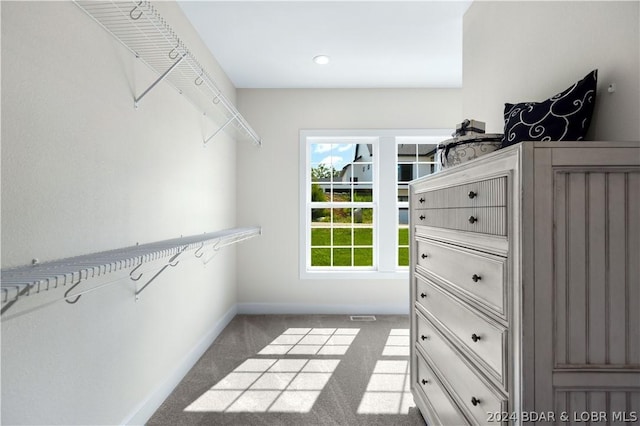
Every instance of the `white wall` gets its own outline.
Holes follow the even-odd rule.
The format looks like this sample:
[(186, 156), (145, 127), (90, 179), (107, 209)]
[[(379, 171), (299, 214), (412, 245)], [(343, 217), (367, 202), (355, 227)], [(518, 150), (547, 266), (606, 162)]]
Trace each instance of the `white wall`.
[[(599, 69), (597, 100), (592, 125), (586, 139), (597, 140), (640, 140), (640, 134), (640, 56), (639, 41), (640, 3), (636, 1), (607, 1), (597, 2), (539, 1), (531, 2), (475, 1), (464, 16), (463, 55), (463, 113), (465, 117), (478, 119), (487, 123), (487, 132), (502, 132), (504, 102), (542, 101), (570, 86), (593, 69)], [(606, 89), (611, 82), (617, 85), (616, 93), (609, 94)]]
[(264, 146), (258, 150), (248, 146), (239, 146), (237, 175), (238, 187), (238, 222), (243, 223), (259, 223), (262, 227), (262, 236), (244, 250), (238, 261), (238, 308), (240, 312), (385, 313), (409, 313), (409, 285), (407, 279), (379, 280), (300, 280), (298, 266), (302, 239), (299, 233), (299, 133), (301, 129), (353, 129), (452, 128), (461, 118), (460, 90), (452, 89), (431, 90), (423, 89), (285, 90), (239, 89), (238, 94), (238, 108), (264, 140)]
[[(221, 134), (204, 149), (201, 138), (216, 128), (194, 106), (164, 82), (155, 87), (142, 101), (138, 110), (133, 109), (133, 99), (157, 77), (72, 2), (2, 2), (2, 268), (55, 259), (234, 227), (236, 223), (235, 141)], [(65, 288), (24, 298), (2, 316), (2, 424), (117, 424), (128, 421), (141, 424), (147, 418), (235, 312), (235, 246), (225, 248), (207, 267), (193, 257), (166, 271), (134, 301), (133, 286), (126, 273), (110, 277), (117, 280), (110, 286), (83, 296), (74, 306), (61, 301), (42, 307), (44, 303), (62, 298)], [(235, 90), (174, 3), (159, 2), (156, 6), (203, 65), (215, 75), (228, 97), (235, 99)]]

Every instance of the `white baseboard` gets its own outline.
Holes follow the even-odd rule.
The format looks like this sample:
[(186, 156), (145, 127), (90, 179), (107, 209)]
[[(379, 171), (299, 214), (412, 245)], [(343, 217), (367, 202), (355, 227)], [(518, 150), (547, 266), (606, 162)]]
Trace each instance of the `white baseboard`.
[(409, 304), (394, 305), (390, 304), (367, 305), (351, 304), (338, 305), (286, 303), (239, 303), (237, 306), (237, 313), (254, 315), (265, 314), (342, 314), (347, 315), (351, 314), (362, 315), (367, 314), (390, 315), (409, 315)]
[(216, 323), (213, 327), (185, 356), (174, 371), (168, 376), (164, 383), (148, 395), (148, 397), (137, 406), (132, 413), (123, 420), (120, 424), (129, 425), (144, 425), (150, 418), (200, 358), (222, 331), (237, 314), (237, 305), (233, 305)]

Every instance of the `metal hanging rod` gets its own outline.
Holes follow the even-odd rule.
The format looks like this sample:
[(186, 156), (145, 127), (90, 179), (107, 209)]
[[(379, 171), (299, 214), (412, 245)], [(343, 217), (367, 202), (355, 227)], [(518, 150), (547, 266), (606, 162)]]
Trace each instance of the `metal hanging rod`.
[[(142, 61), (160, 76), (139, 96), (134, 98), (134, 106), (138, 106), (140, 100), (161, 81), (165, 80), (186, 97), (216, 123), (227, 130), (235, 129), (239, 136), (251, 139), (257, 146), (262, 144), (261, 139), (218, 87), (214, 80), (197, 60), (151, 3), (147, 0), (139, 1), (109, 1), (73, 0), (76, 4)], [(205, 144), (220, 132), (220, 128), (204, 140)]]
[[(249, 239), (261, 234), (260, 226), (228, 229), (216, 232), (184, 237), (70, 258), (39, 264), (1, 270), (1, 306), (0, 313), (3, 314), (22, 298), (60, 288), (66, 288), (64, 300), (72, 304), (78, 301), (81, 295), (94, 290), (92, 289), (80, 292), (72, 292), (76, 287), (91, 279), (124, 270), (130, 270), (129, 276), (133, 282), (138, 281), (145, 277), (146, 283), (134, 293), (138, 295), (169, 266), (177, 266), (178, 257), (187, 251), (195, 250), (195, 257), (200, 259), (204, 255), (203, 251), (211, 248), (214, 252), (225, 246)], [(166, 258), (166, 264), (148, 280), (145, 275), (157, 268), (148, 268), (143, 272), (138, 271), (143, 264)]]

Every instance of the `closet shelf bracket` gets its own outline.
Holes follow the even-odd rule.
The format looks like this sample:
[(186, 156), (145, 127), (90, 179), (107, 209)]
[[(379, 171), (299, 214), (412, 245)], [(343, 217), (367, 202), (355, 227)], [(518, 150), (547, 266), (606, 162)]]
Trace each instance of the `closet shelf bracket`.
[(139, 298), (139, 294), (161, 274), (169, 267), (173, 267), (178, 266), (179, 260), (175, 260), (188, 248), (188, 245), (184, 245), (175, 255), (173, 255), (161, 269), (139, 289), (135, 291), (136, 302)]
[(160, 82), (164, 81), (173, 87), (218, 127), (222, 126), (231, 136), (251, 141), (259, 147), (262, 143), (260, 138), (238, 111), (232, 101), (225, 96), (216, 82), (158, 11), (155, 5), (148, 0), (134, 0), (130, 1), (110, 0), (105, 1), (87, 0), (74, 0), (75, 4), (101, 26), (137, 58), (159, 76), (155, 82), (133, 101), (135, 107), (147, 93)]
[(203, 141), (205, 145), (219, 133), (225, 129), (231, 123), (238, 118), (238, 114), (235, 114), (230, 118), (220, 127), (210, 136)]
[(168, 69), (156, 80), (144, 91), (141, 95), (134, 99), (134, 108), (138, 109), (138, 105), (142, 98), (156, 86), (160, 82), (166, 78), (180, 63), (186, 57), (183, 53), (174, 64)]

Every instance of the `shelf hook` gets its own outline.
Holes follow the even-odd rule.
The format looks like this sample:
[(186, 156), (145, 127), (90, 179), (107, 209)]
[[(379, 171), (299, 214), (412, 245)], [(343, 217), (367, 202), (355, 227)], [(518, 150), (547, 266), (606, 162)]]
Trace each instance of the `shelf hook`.
[(72, 301), (68, 300), (69, 296), (69, 293), (82, 282), (82, 277), (80, 274), (80, 279), (67, 290), (64, 295), (65, 301), (70, 304), (74, 304), (79, 300), (82, 295), (77, 295), (77, 297)]
[(140, 273), (137, 278), (135, 278), (133, 277), (133, 273), (139, 268), (142, 266), (142, 262), (135, 267), (135, 268), (130, 271), (130, 279), (134, 281), (138, 281), (143, 275), (143, 273)]
[[(169, 52), (169, 58), (173, 60), (177, 58), (180, 55), (177, 49), (179, 48), (179, 41), (176, 46)], [(175, 53), (175, 54), (172, 53), (176, 52)]]
[(205, 254), (203, 253), (198, 254), (202, 249), (204, 246), (204, 241), (201, 246), (198, 248), (194, 254), (196, 258), (200, 258)]
[(208, 259), (204, 260), (203, 261), (204, 266), (205, 265), (209, 263), (218, 253), (220, 249), (219, 245), (221, 240), (219, 239), (218, 239), (213, 246), (213, 253)]
[(141, 17), (143, 13), (140, 9), (138, 15), (134, 17), (133, 13), (138, 7), (142, 5), (143, 1), (139, 1), (135, 7), (130, 11), (130, 18), (133, 20), (137, 20)]
[(203, 82), (203, 81), (202, 77), (203, 73), (202, 71), (196, 78), (194, 81), (194, 82), (196, 86), (200, 86)]

